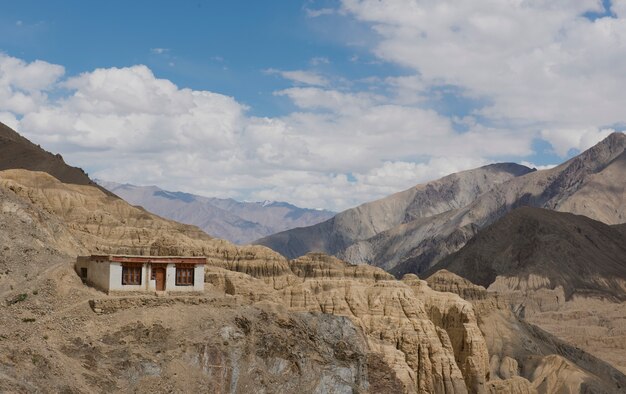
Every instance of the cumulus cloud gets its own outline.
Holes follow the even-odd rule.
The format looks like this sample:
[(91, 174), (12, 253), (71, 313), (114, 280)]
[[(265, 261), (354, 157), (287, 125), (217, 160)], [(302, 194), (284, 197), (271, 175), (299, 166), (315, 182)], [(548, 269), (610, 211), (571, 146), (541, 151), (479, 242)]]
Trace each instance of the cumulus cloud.
[(323, 64), (330, 64), (330, 60), (326, 57), (312, 57), (309, 62), (311, 65), (316, 66)]
[[(446, 0), (434, 2), (415, 0), (391, 0), (383, 2), (375, 0), (342, 0), (342, 11), (371, 26), (381, 39), (371, 49), (380, 59), (402, 65), (415, 71), (415, 76), (403, 81), (413, 85), (416, 91), (435, 86), (448, 85), (458, 87), (466, 98), (483, 100), (486, 104), (475, 112), (488, 122), (518, 128), (521, 133), (536, 133), (542, 129), (571, 130), (573, 137), (549, 139), (559, 154), (588, 144), (578, 144), (580, 129), (616, 124), (624, 120), (622, 105), (626, 100), (626, 74), (620, 71), (626, 67), (626, 21), (622, 2), (614, 2), (611, 9), (617, 17), (585, 18), (586, 13), (604, 13), (602, 2), (596, 0), (519, 2), (515, 1), (499, 1), (467, 2), (460, 0)], [(420, 99), (419, 95), (411, 95), (411, 87), (403, 83), (398, 86), (405, 101)], [(605, 133), (584, 133), (596, 142)], [(562, 132), (543, 133), (554, 136)]]
[[(273, 93), (293, 103), (295, 111), (276, 117), (251, 117), (246, 106), (231, 97), (211, 92), (185, 88), (158, 77), (146, 66), (98, 69), (65, 78), (63, 67), (39, 61), (29, 63), (0, 54), (0, 120), (16, 127), (34, 141), (63, 154), (72, 164), (84, 166), (98, 178), (138, 184), (157, 184), (168, 189), (247, 200), (285, 200), (304, 206), (339, 210), (407, 188), (424, 181), (503, 159), (521, 162), (534, 154), (533, 145), (538, 138), (550, 142), (555, 153), (565, 158), (573, 150), (585, 150), (624, 122), (622, 103), (626, 102), (626, 74), (619, 72), (626, 67), (626, 9), (617, 2), (611, 6), (615, 17), (584, 18), (586, 12), (602, 13), (600, 1), (488, 1), (479, 3), (448, 0), (429, 2), (414, 0), (344, 0), (338, 14), (368, 24), (379, 37), (370, 50), (379, 60), (398, 64), (410, 72), (400, 76), (374, 75), (376, 89), (354, 90), (352, 83), (336, 84), (337, 79), (308, 70), (265, 70), (292, 82), (292, 86)], [(447, 94), (471, 108), (452, 114), (439, 110)], [(309, 62), (312, 66), (324, 64), (320, 59)], [(59, 88), (64, 94), (49, 94)]]
[[(6, 85), (11, 89), (29, 89), (24, 93), (44, 97), (26, 113), (15, 113), (4, 100), (0, 101), (0, 119), (51, 150), (61, 152), (72, 164), (86, 166), (95, 177), (139, 184), (158, 184), (169, 189), (243, 199), (264, 199), (287, 200), (304, 206), (342, 209), (454, 171), (486, 163), (484, 159), (475, 157), (492, 151), (489, 145), (480, 142), (481, 135), (490, 131), (478, 130), (470, 132), (461, 140), (455, 139), (449, 120), (440, 116), (433, 110), (390, 104), (383, 97), (367, 93), (351, 93), (317, 87), (295, 87), (278, 93), (291, 99), (301, 110), (282, 117), (270, 118), (248, 116), (246, 107), (231, 97), (211, 92), (180, 88), (169, 80), (157, 78), (147, 66), (98, 69), (60, 80), (62, 67), (47, 65), (54, 74), (32, 86), (24, 86), (17, 72)], [(51, 100), (45, 94), (53, 84), (68, 93)], [(12, 59), (12, 63), (28, 68), (32, 65)]]
[(541, 136), (552, 145), (556, 153), (561, 157), (565, 157), (571, 149), (582, 151), (591, 147), (601, 140), (605, 138), (616, 130), (609, 128), (604, 128), (600, 129), (591, 127), (590, 128), (576, 129), (567, 128), (542, 130)]
[(37, 60), (30, 63), (24, 61), (4, 54), (0, 52), (0, 112), (5, 111), (20, 115), (34, 110), (47, 100), (47, 96), (46, 91), (54, 85), (64, 73), (64, 67)]

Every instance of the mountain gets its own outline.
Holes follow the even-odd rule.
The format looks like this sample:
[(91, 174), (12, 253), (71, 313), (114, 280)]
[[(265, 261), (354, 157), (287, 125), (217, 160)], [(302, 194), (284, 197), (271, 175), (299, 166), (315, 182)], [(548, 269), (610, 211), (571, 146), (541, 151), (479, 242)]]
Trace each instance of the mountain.
[(458, 251), (446, 257), (434, 267), (424, 273), (423, 277), (428, 277), (440, 269), (445, 269), (486, 288), (497, 280), (511, 282), (515, 278), (516, 287), (563, 287), (566, 297), (592, 295), (626, 301), (626, 234), (618, 226), (610, 226), (584, 216), (523, 206), (512, 211), (480, 232)]
[(60, 154), (53, 154), (34, 144), (4, 124), (0, 122), (0, 170), (13, 169), (22, 169), (45, 172), (66, 183), (84, 185), (97, 186), (81, 168), (73, 167), (66, 164)]
[(367, 258), (359, 259), (354, 254), (350, 255), (346, 253), (351, 246), (397, 228), (401, 228), (410, 223), (428, 218), (466, 206), (495, 185), (534, 171), (524, 166), (508, 163), (491, 165), (450, 175), (435, 181), (420, 185), (376, 201), (364, 204), (358, 207), (341, 212), (331, 219), (313, 226), (286, 231), (258, 240), (257, 243), (269, 247), (290, 258), (296, 257), (313, 250), (341, 256), (354, 263), (376, 263)]
[[(412, 274), (399, 281), (380, 268), (365, 265), (353, 266), (333, 257), (313, 253), (291, 261), (263, 246), (238, 246), (209, 236), (197, 227), (164, 219), (90, 185), (64, 183), (46, 172), (12, 169), (0, 171), (0, 328), (0, 392), (203, 392), (209, 386), (213, 392), (394, 392), (487, 393), (617, 392), (626, 385), (626, 377), (607, 363), (561, 341), (516, 317), (512, 312), (486, 294), (474, 304), (453, 293), (436, 291)], [(204, 294), (192, 296), (134, 294), (127, 297), (111, 297), (83, 284), (73, 268), (76, 255), (90, 253), (122, 253), (152, 255), (207, 255)], [(452, 285), (470, 287), (466, 282), (452, 280), (437, 284), (448, 291)], [(482, 290), (471, 289), (465, 295), (483, 294)]]
[[(440, 291), (452, 291), (467, 299), (483, 299), (489, 294), (497, 294), (500, 302), (508, 306), (527, 322), (538, 326), (565, 341), (609, 362), (626, 373), (626, 225), (607, 225), (584, 216), (538, 208), (522, 207), (514, 210), (481, 231), (462, 248), (422, 274), (433, 289)], [(480, 285), (481, 291), (467, 285), (469, 280)], [(451, 280), (456, 274), (463, 276), (463, 280)]]
[(626, 222), (626, 186), (623, 176), (626, 170), (626, 134), (613, 133), (595, 146), (562, 164), (549, 170), (535, 171), (515, 164), (497, 164), (455, 174), (413, 188), (395, 195), (342, 212), (330, 220), (314, 226), (290, 230), (261, 239), (255, 242), (267, 246), (288, 257), (298, 256), (309, 251), (320, 251), (333, 254), (352, 263), (366, 263), (382, 267), (400, 277), (407, 272), (420, 273), (433, 266), (444, 257), (458, 250), (482, 228), (492, 223), (517, 206), (531, 206), (582, 214), (612, 224)]
[(225, 239), (238, 244), (245, 244), (264, 236), (292, 228), (312, 225), (328, 219), (335, 214), (329, 211), (300, 208), (284, 202), (241, 202), (231, 199), (210, 198), (187, 193), (166, 191), (155, 186), (138, 186), (102, 181), (98, 181), (100, 185), (134, 205), (140, 205), (149, 211), (164, 217), (184, 223), (198, 226), (206, 232), (216, 237)]

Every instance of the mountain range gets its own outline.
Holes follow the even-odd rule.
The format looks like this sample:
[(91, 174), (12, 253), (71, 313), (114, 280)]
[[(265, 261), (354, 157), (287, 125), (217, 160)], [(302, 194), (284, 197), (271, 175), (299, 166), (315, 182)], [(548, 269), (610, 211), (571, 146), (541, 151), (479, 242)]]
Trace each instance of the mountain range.
[[(626, 386), (626, 302), (623, 211), (624, 195), (624, 136), (615, 135), (554, 170), (538, 171), (514, 164), (497, 164), (452, 175), (341, 214), (342, 225), (352, 224), (351, 239), (397, 231), (398, 239), (371, 244), (374, 248), (390, 245), (411, 250), (415, 238), (409, 230), (424, 222), (431, 242), (423, 248), (440, 257), (435, 264), (405, 260), (391, 269), (408, 268), (401, 281), (382, 269), (365, 264), (353, 265), (331, 256), (314, 252), (290, 260), (261, 245), (240, 246), (210, 236), (198, 227), (163, 218), (94, 185), (88, 177), (62, 181), (54, 174), (76, 173), (56, 156), (39, 150), (37, 167), (27, 162), (0, 171), (0, 371), (0, 392), (203, 392), (209, 387), (216, 392), (501, 393), (620, 393)], [(148, 255), (206, 255), (205, 293), (195, 297), (153, 296), (110, 297), (84, 285), (72, 267), (77, 255), (114, 253)], [(28, 147), (27, 140), (0, 139), (0, 151), (10, 153)], [(346, 235), (339, 252), (352, 246)], [(458, 234), (452, 227), (460, 223), (468, 225)], [(403, 245), (399, 229), (407, 230)], [(423, 281), (410, 271), (419, 271)]]
[(97, 180), (98, 184), (132, 204), (141, 206), (149, 211), (166, 218), (183, 223), (195, 225), (214, 237), (225, 239), (238, 244), (247, 244), (259, 238), (278, 232), (297, 227), (309, 226), (326, 220), (335, 215), (332, 211), (300, 208), (289, 203), (269, 201), (261, 202), (240, 202), (233, 199), (225, 199), (205, 197), (188, 193), (167, 191), (155, 186), (138, 186)]
[(313, 226), (289, 230), (260, 239), (256, 243), (267, 246), (290, 258), (310, 252), (330, 253), (354, 264), (365, 263), (381, 267), (401, 277), (404, 273), (421, 273), (436, 265), (442, 258), (460, 249), (483, 228), (520, 206), (530, 206), (585, 215), (608, 224), (618, 224), (626, 221), (626, 186), (624, 180), (626, 169), (626, 134), (613, 133), (595, 146), (560, 165), (550, 169), (538, 171), (516, 164), (495, 164), (450, 175), (435, 181), (420, 185), (394, 195), (347, 210), (326, 221)]

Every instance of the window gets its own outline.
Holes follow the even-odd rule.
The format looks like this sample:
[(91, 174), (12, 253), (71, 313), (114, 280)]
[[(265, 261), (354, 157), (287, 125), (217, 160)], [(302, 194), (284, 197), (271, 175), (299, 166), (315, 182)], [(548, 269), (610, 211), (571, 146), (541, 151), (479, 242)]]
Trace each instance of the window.
[(122, 269), (122, 285), (141, 285), (141, 281), (142, 265), (124, 265)]
[(176, 286), (193, 286), (194, 282), (194, 265), (186, 264), (176, 264)]

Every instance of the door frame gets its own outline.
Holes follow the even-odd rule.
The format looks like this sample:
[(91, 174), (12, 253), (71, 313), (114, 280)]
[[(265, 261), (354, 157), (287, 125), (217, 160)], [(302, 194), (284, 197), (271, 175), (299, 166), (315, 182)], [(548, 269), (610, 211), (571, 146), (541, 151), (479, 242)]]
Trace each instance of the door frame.
[[(154, 267), (155, 273), (155, 290), (158, 291), (165, 291), (166, 287), (166, 271), (165, 267)], [(160, 272), (162, 275), (162, 287), (160, 290), (159, 285), (159, 276)]]

